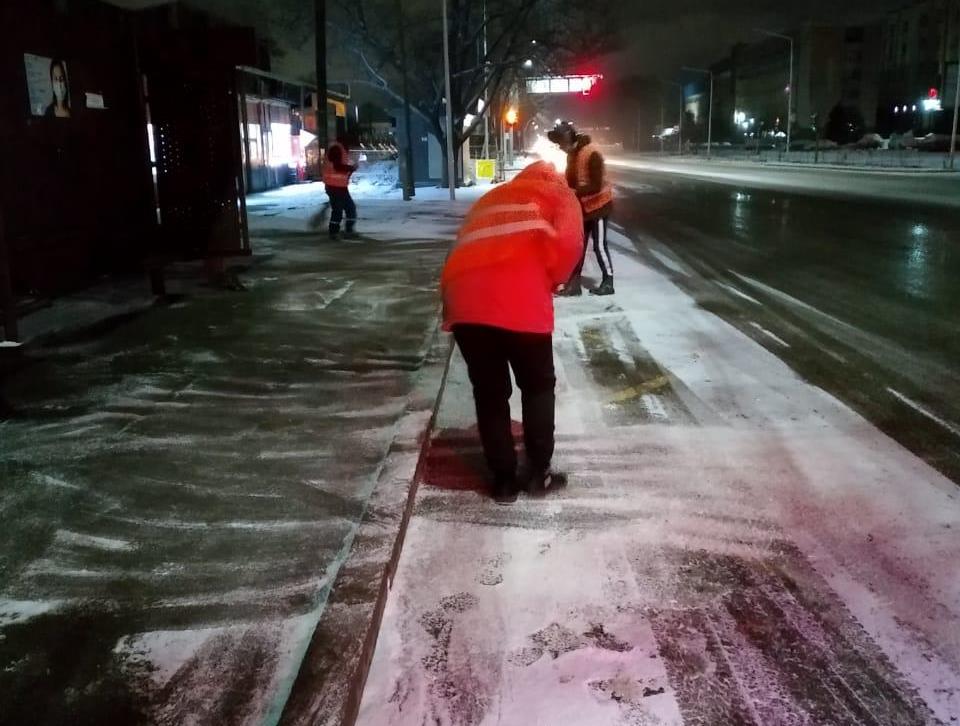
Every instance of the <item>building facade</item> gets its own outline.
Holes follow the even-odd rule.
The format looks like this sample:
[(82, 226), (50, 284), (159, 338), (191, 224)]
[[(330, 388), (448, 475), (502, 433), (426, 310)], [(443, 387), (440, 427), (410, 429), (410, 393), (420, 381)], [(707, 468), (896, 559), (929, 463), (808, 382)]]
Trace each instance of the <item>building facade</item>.
[(887, 15), (883, 27), (878, 122), (881, 131), (946, 131), (951, 123), (956, 90), (958, 59), (960, 48), (960, 0), (921, 0)]
[[(879, 58), (882, 46), (881, 26), (871, 25), (840, 27), (809, 24), (783, 33), (784, 37), (767, 37), (755, 43), (735, 45), (728, 58), (714, 64), (715, 100), (714, 128), (720, 130), (719, 138), (736, 142), (762, 135), (783, 138), (786, 134), (786, 120), (792, 91), (792, 127), (795, 136), (812, 128), (815, 117), (821, 124), (837, 106), (843, 108), (848, 115), (862, 119), (861, 130), (872, 129), (875, 123), (879, 89)], [(793, 38), (793, 77), (791, 81), (791, 45), (787, 38)]]

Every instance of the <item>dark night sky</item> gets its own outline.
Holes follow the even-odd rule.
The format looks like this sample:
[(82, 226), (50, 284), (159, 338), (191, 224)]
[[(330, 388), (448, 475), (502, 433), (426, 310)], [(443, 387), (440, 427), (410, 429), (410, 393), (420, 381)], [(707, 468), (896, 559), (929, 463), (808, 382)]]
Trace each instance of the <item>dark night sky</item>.
[[(836, 24), (882, 18), (885, 12), (907, 4), (911, 0), (800, 0), (792, 3), (782, 0), (624, 0), (626, 21), (621, 24), (623, 49), (602, 60), (603, 70), (613, 77), (620, 75), (639, 75), (675, 78), (682, 65), (702, 66), (722, 58), (734, 42), (756, 40), (759, 36), (752, 31), (757, 26), (779, 31), (807, 22)], [(256, 8), (285, 6), (291, 10), (302, 2), (307, 20), (313, 0), (187, 0), (191, 4), (209, 9), (240, 22), (265, 25), (269, 13)], [(290, 49), (291, 55), (277, 63), (278, 70), (295, 77), (312, 73), (312, 33), (305, 23), (295, 23), (301, 37)], [(116, 5), (138, 7), (155, 4), (164, 0), (108, 0)]]
[(638, 2), (634, 0), (626, 11), (629, 18), (624, 35), (625, 50), (610, 59), (612, 73), (623, 72), (668, 77), (675, 77), (681, 65), (701, 66), (722, 58), (736, 41), (753, 41), (759, 37), (752, 29), (759, 27), (779, 31), (808, 22), (832, 24), (851, 23), (882, 19), (885, 12), (906, 5), (909, 0), (803, 0), (797, 3), (769, 0), (661, 0), (657, 2)]

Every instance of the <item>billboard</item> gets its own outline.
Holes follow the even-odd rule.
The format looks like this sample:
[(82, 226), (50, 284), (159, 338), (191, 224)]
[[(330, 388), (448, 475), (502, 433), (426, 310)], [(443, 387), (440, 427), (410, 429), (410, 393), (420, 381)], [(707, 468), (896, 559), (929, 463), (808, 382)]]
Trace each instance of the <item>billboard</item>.
[(39, 56), (31, 54), (24, 54), (24, 62), (30, 107), (32, 115), (56, 118), (70, 118), (73, 112), (68, 69), (67, 63), (63, 59)]

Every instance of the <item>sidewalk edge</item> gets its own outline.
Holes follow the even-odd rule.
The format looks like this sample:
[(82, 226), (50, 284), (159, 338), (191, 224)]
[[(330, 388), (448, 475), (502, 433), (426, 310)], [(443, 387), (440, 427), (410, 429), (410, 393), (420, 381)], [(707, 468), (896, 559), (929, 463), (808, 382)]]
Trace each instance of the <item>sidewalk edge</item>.
[[(433, 430), (445, 390), (454, 343), (437, 325), (431, 341), (429, 352), (370, 498), (370, 502), (350, 549), (350, 553), (337, 575), (326, 606), (315, 629), (279, 721), (282, 726), (353, 726), (358, 716), (363, 692), (377, 642), (387, 600), (398, 565), (424, 465), (427, 459)], [(441, 375), (439, 386), (428, 401), (425, 389), (438, 371)]]

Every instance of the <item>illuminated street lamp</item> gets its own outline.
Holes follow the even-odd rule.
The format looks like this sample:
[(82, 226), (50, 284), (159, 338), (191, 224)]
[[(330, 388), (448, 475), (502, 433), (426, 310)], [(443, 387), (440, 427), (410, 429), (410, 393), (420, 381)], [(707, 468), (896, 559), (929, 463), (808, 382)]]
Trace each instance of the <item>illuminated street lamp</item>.
[(514, 107), (509, 107), (505, 114), (505, 120), (508, 125), (512, 127), (518, 123), (519, 119), (519, 115), (518, 110)]

